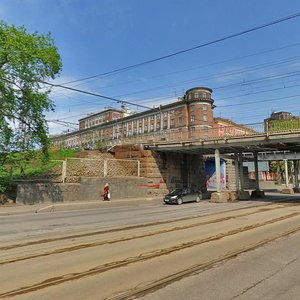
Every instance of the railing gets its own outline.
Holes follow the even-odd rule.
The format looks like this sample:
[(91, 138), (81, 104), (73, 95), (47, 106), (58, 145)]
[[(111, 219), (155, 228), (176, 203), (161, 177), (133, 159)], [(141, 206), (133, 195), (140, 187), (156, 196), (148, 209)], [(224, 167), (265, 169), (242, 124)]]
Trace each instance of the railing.
[(166, 129), (168, 130), (146, 133), (139, 135), (135, 135), (124, 137), (114, 141), (110, 141), (110, 144), (131, 144), (129, 143), (146, 144), (164, 142), (190, 141), (197, 140), (215, 140), (227, 138), (242, 137), (247, 137), (261, 135), (269, 135), (281, 133), (300, 132), (300, 120), (276, 120), (276, 122), (268, 123), (256, 123), (244, 125), (220, 126), (216, 128), (193, 128), (189, 130), (186, 128)]
[[(274, 134), (300, 131), (300, 118), (285, 120), (274, 120), (264, 123), (264, 122), (242, 125), (226, 125), (216, 124), (217, 127), (213, 128), (193, 127), (187, 128), (187, 127), (162, 130), (144, 133), (138, 133), (126, 136), (119, 134), (113, 139), (105, 139), (105, 143), (109, 146), (120, 144), (149, 144), (163, 142), (170, 142), (202, 140), (215, 140), (227, 138), (242, 137), (246, 137), (260, 135), (264, 135), (268, 136)], [(83, 138), (89, 145), (94, 145), (95, 141), (94, 140), (88, 141), (87, 137)], [(80, 141), (77, 141), (76, 145), (80, 144)], [(69, 145), (70, 148), (73, 145)]]

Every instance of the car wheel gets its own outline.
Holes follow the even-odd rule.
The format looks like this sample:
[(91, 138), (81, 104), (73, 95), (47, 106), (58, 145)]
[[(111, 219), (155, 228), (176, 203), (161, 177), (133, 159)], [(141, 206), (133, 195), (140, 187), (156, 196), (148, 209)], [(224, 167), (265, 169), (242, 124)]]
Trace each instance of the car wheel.
[(201, 197), (197, 196), (196, 201), (198, 204), (200, 202), (200, 198)]
[(177, 204), (180, 205), (184, 202), (183, 201), (182, 198), (178, 198), (177, 200)]

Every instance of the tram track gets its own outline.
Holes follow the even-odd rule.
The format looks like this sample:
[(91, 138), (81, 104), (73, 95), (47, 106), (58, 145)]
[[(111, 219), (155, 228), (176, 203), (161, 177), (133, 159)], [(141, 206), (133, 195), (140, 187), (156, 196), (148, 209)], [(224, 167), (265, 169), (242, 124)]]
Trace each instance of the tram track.
[[(183, 230), (199, 226), (203, 226), (249, 216), (259, 213), (280, 209), (291, 206), (291, 203), (274, 207), (260, 207), (251, 212), (248, 212), (236, 214), (231, 214), (227, 216), (193, 223), (162, 229), (158, 229), (143, 233), (140, 234), (134, 233), (134, 235), (124, 236), (117, 238), (100, 241), (85, 243), (81, 243), (74, 245), (60, 248), (49, 251), (23, 256), (16, 257), (12, 259), (0, 260), (0, 266), (26, 260), (58, 254), (99, 246), (121, 242), (129, 241), (171, 232), (176, 231)], [(123, 228), (118, 228), (87, 233), (86, 234), (74, 235), (49, 239), (45, 239), (21, 244), (16, 244), (0, 247), (0, 251), (5, 251), (27, 246), (30, 246), (60, 241), (71, 240), (78, 238), (88, 237), (106, 234), (133, 230), (167, 224), (182, 221), (190, 221), (198, 218), (202, 216), (194, 216), (190, 217), (177, 219), (170, 222), (167, 221), (155, 222), (130, 226)], [(250, 208), (244, 208), (241, 210), (247, 210)], [(227, 212), (228, 215), (231, 212)]]
[[(145, 252), (135, 256), (128, 257), (122, 260), (118, 260), (103, 264), (81, 272), (73, 273), (68, 273), (61, 276), (52, 277), (35, 284), (28, 286), (21, 287), (17, 289), (5, 292), (0, 294), (0, 297), (11, 297), (28, 293), (67, 282), (86, 277), (104, 273), (110, 270), (116, 269), (133, 264), (149, 260), (203, 244), (220, 240), (227, 237), (231, 237), (240, 233), (247, 232), (273, 224), (282, 222), (288, 220), (292, 220), (300, 215), (299, 211), (295, 212), (292, 212), (280, 217), (272, 218), (268, 220), (237, 228), (204, 238), (196, 239), (186, 242), (177, 244), (170, 247), (156, 249), (155, 251)], [(218, 262), (235, 256), (239, 254), (253, 249), (271, 241), (290, 234), (300, 230), (300, 226), (297, 226), (282, 233), (267, 239), (260, 241), (253, 245), (239, 249), (209, 262), (198, 264), (192, 267), (173, 274), (167, 278), (162, 278), (158, 281), (152, 282), (144, 286), (127, 291), (123, 294), (117, 295), (106, 299), (127, 299), (134, 296), (142, 294), (179, 279), (187, 275), (197, 271), (206, 269)], [(240, 214), (240, 216), (247, 216), (247, 214)]]

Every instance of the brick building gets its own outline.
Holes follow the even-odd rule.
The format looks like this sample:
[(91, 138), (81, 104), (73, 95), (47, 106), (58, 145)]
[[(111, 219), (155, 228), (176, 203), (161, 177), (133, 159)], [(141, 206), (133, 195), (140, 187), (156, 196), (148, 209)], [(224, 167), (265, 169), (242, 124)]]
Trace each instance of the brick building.
[(142, 143), (146, 141), (173, 139), (184, 139), (208, 136), (214, 128), (213, 106), (212, 91), (210, 88), (202, 87), (196, 87), (187, 90), (183, 97), (179, 98), (178, 101), (141, 112), (133, 114), (127, 110), (109, 109), (88, 116), (79, 120), (79, 130), (64, 134), (51, 137), (52, 142), (54, 147), (63, 148), (67, 148), (87, 146), (95, 146), (98, 141), (104, 142), (107, 145), (113, 145), (123, 143)]

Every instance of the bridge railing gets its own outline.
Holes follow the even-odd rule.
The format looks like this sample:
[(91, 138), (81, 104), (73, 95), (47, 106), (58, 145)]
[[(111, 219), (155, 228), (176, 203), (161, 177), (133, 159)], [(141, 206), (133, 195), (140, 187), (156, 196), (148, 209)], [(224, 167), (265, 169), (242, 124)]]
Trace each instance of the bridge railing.
[(135, 134), (123, 137), (120, 136), (116, 139), (108, 141), (108, 145), (137, 143), (138, 144), (147, 144), (167, 142), (189, 141), (198, 140), (215, 140), (227, 138), (254, 136), (263, 134), (267, 135), (291, 132), (300, 131), (300, 119), (291, 119), (289, 120), (273, 120), (270, 122), (264, 122), (241, 125), (236, 124), (228, 125), (216, 124), (215, 128), (207, 127), (199, 127), (193, 126), (189, 128), (185, 127), (179, 128), (172, 128), (140, 134)]

